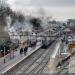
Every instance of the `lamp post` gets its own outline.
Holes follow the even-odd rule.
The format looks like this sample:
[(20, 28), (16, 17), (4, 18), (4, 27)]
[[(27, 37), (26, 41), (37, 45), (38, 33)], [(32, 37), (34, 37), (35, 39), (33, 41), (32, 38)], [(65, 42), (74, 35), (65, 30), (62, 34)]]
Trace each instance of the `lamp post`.
[(11, 48), (10, 50), (10, 60), (11, 58)]
[(36, 33), (36, 44), (37, 42), (37, 31)]
[(13, 59), (14, 57), (14, 48), (13, 50)]
[(68, 34), (70, 31), (71, 30), (67, 28), (64, 30), (65, 34), (65, 39), (67, 45), (68, 42)]
[(4, 46), (4, 64), (6, 62), (5, 59), (5, 43)]

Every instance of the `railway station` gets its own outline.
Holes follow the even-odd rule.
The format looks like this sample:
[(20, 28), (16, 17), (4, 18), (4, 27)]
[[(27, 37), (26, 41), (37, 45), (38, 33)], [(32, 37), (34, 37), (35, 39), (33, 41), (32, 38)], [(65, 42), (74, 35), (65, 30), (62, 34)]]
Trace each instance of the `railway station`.
[[(49, 0), (46, 3), (46, 0), (41, 1), (33, 0), (29, 1), (25, 0), (22, 0), (20, 3), (20, 0), (0, 0), (0, 75), (75, 75), (75, 21), (74, 14), (70, 14), (73, 13), (74, 13), (73, 7), (72, 9), (69, 9), (65, 6), (63, 7), (64, 4), (62, 3), (66, 3), (66, 5), (72, 3), (68, 1), (67, 3), (64, 0), (60, 1), (56, 0), (55, 3), (55, 5), (53, 5), (53, 7), (50, 6), (51, 5), (50, 2), (54, 4), (51, 0), (50, 0), (49, 4), (48, 2)], [(43, 5), (47, 3), (49, 6), (49, 7)], [(56, 8), (58, 7), (59, 4), (60, 8)], [(24, 3), (29, 3), (27, 4)], [(56, 14), (56, 18), (55, 16)], [(44, 4), (41, 4), (42, 3)], [(64, 8), (65, 7), (67, 8)]]

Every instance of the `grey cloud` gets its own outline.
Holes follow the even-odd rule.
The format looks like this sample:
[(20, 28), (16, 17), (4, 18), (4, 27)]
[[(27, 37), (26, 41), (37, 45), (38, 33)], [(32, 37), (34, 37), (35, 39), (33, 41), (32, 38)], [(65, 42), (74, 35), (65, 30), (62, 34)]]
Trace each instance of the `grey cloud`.
[[(21, 12), (24, 12), (25, 14), (28, 13), (26, 14), (38, 15), (38, 14), (41, 6), (41, 8), (43, 8), (43, 9), (48, 16), (50, 15), (51, 16), (57, 17), (62, 19), (71, 18), (75, 18), (75, 0), (11, 0), (11, 1), (15, 1), (13, 2), (9, 2), (10, 5), (11, 3), (11, 8), (13, 8), (13, 10), (17, 11), (17, 10)], [(36, 7), (37, 6), (38, 6), (40, 7)], [(9, 1), (10, 1), (10, 0), (7, 0)], [(44, 7), (42, 7), (43, 5)], [(47, 6), (49, 7), (46, 7)]]
[(41, 5), (42, 6), (74, 6), (75, 4), (75, 0), (31, 0), (30, 5), (35, 6)]

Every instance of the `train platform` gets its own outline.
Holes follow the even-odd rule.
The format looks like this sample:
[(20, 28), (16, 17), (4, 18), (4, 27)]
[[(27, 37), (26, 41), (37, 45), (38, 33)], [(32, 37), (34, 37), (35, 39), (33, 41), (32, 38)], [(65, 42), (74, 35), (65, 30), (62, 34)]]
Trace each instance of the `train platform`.
[[(59, 50), (62, 43), (61, 40), (57, 42), (50, 57), (50, 59), (48, 63), (43, 70), (43, 73), (52, 75), (56, 74), (56, 67), (59, 61), (59, 60), (58, 56), (57, 58)], [(57, 62), (57, 60), (58, 60), (58, 61)]]
[[(26, 55), (22, 54), (19, 53), (19, 47), (14, 53), (14, 58), (13, 56), (13, 52), (11, 52), (12, 56), (11, 54), (11, 60), (10, 58), (10, 54), (9, 54), (2, 58), (0, 58), (0, 73), (5, 73), (5, 71), (7, 71), (14, 67), (16, 64), (20, 63), (20, 62), (28, 57), (40, 48), (42, 44), (40, 43), (42, 42), (38, 42), (35, 47), (31, 47), (33, 48), (29, 47)], [(4, 61), (4, 57), (5, 59), (5, 64)]]
[[(58, 42), (56, 45), (56, 46), (53, 53), (52, 54), (50, 60), (46, 66), (43, 70), (43, 74), (44, 73), (52, 75), (56, 75), (57, 74), (58, 75), (58, 72), (62, 70), (63, 69), (59, 67), (59, 69), (57, 66), (58, 64), (61, 60), (66, 58), (69, 54), (70, 53), (66, 52), (68, 49), (68, 44), (65, 44), (65, 42)], [(60, 56), (58, 55), (59, 51), (57, 50), (60, 50), (63, 49), (62, 51), (62, 54), (64, 54)], [(63, 66), (67, 64), (67, 61), (66, 64), (62, 64)], [(63, 45), (63, 48), (62, 47)], [(62, 56), (63, 56), (63, 57), (62, 58)]]
[[(54, 47), (57, 44), (57, 42), (59, 42), (59, 41), (55, 41), (55, 42), (53, 42), (53, 44), (48, 49), (41, 49), (41, 48), (39, 49), (38, 47), (40, 46), (39, 44), (38, 47), (37, 46), (38, 50), (35, 50), (32, 55), (32, 54), (29, 57), (28, 56), (26, 56), (27, 57), (21, 58), (13, 64), (8, 67), (0, 71), (2, 75), (3, 74), (4, 75), (5, 74), (5, 75), (11, 75), (12, 72), (12, 75), (16, 74), (15, 75), (18, 75), (22, 73), (22, 74), (25, 74), (26, 73), (26, 74), (31, 74), (34, 73), (34, 72), (37, 73), (37, 72), (42, 71), (43, 68), (45, 67), (46, 64), (48, 63), (48, 61), (53, 54), (53, 52), (55, 52), (54, 50), (55, 50), (55, 47)], [(27, 58), (26, 60), (25, 58)], [(30, 60), (32, 60), (30, 61)], [(16, 63), (17, 62), (17, 64)], [(10, 67), (10, 66), (12, 66)], [(28, 57), (28, 58), (27, 58)], [(24, 59), (25, 59), (25, 60)], [(15, 65), (14, 64), (15, 64)], [(14, 66), (13, 65), (14, 65)]]

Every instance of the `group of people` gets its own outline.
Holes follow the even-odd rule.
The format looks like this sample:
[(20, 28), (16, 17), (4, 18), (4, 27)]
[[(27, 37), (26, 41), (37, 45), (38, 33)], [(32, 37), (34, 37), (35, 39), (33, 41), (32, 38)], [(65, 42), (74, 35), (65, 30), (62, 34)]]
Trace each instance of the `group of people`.
[(23, 52), (25, 56), (27, 53), (28, 47), (24, 47), (26, 48), (21, 48), (20, 50), (20, 54), (23, 54)]
[(27, 42), (21, 43), (20, 48), (21, 46), (20, 50), (20, 54), (23, 54), (23, 52), (26, 56), (28, 49), (28, 47), (34, 47), (36, 45), (36, 41), (32, 43), (30, 41), (29, 43)]
[(26, 55), (28, 48), (28, 42), (24, 42), (20, 44), (20, 54), (24, 54), (23, 53)]

